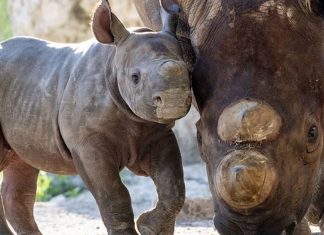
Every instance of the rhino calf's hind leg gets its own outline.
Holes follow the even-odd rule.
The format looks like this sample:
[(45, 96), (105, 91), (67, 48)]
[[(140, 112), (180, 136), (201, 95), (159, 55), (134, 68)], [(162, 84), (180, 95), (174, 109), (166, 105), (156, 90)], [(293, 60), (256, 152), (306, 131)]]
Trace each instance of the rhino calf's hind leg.
[(167, 136), (159, 141), (152, 147), (148, 166), (141, 168), (151, 176), (157, 188), (158, 200), (156, 207), (152, 210), (141, 215), (137, 221), (137, 225), (138, 229), (142, 235), (172, 235), (174, 232), (175, 220), (183, 205), (185, 197), (185, 190), (181, 158), (180, 152), (174, 135), (172, 131), (170, 131)]
[[(4, 138), (0, 129), (0, 172), (6, 167), (8, 162), (7, 162), (9, 151), (9, 150), (6, 146)], [(3, 235), (11, 235), (13, 234), (10, 230), (7, 223), (5, 216), (2, 199), (1, 193), (0, 195), (0, 234)]]
[(22, 235), (41, 235), (41, 234), (36, 224), (33, 214), (33, 210), (35, 199), (37, 184), (38, 170), (25, 163), (21, 160), (14, 154), (11, 155), (9, 165), (4, 169), (3, 180), (1, 187), (1, 194), (2, 194), (5, 213), (7, 219), (17, 234)]

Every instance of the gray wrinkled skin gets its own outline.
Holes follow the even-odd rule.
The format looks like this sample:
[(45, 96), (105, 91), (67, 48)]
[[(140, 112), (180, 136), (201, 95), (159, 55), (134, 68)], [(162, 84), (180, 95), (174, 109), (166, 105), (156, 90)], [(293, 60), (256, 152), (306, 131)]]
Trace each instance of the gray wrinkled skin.
[[(168, 32), (152, 33), (154, 32), (128, 33), (124, 30), (116, 17), (112, 15), (108, 20), (100, 21), (111, 13), (104, 0), (97, 11), (99, 30), (107, 26), (100, 23), (111, 20), (111, 37), (99, 35), (99, 40), (104, 39), (108, 43), (102, 44), (93, 40), (78, 44), (58, 44), (31, 38), (14, 38), (0, 44), (0, 166), (4, 173), (4, 178), (1, 191), (5, 216), (17, 234), (41, 234), (35, 222), (33, 214), (37, 177), (39, 170), (62, 174), (79, 174), (94, 195), (109, 234), (136, 234), (129, 193), (121, 181), (119, 171), (126, 166), (138, 175), (150, 176), (156, 184), (159, 200), (153, 210), (145, 213), (137, 221), (138, 231), (142, 234), (173, 234), (175, 219), (184, 202), (184, 185), (181, 158), (175, 137), (171, 129), (175, 119), (183, 117), (187, 112), (191, 104), (189, 75), (181, 56), (181, 52), (177, 40)], [(12, 234), (5, 221), (2, 206), (0, 206), (1, 217), (0, 224), (0, 234)], [(134, 79), (133, 69), (141, 79)], [(158, 105), (153, 98), (158, 94)], [(118, 46), (106, 45), (112, 42)]]

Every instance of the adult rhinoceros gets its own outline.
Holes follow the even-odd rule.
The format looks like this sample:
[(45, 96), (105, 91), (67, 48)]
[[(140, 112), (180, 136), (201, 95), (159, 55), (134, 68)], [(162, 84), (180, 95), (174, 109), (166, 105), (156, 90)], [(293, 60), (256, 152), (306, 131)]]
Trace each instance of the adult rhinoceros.
[[(213, 195), (215, 211), (214, 224), (221, 234), (279, 234), (284, 231), (288, 234), (303, 232), (301, 222), (308, 208), (317, 179), (323, 148), (323, 98), (324, 64), (324, 0), (247, 0), (243, 1), (231, 0), (161, 0), (162, 6), (170, 10), (183, 9), (179, 14), (183, 24), (178, 29), (179, 35), (189, 37), (197, 57), (193, 75), (193, 88), (197, 106), (202, 119), (197, 123), (198, 139), (202, 157), (206, 161), (210, 187)], [(139, 12), (146, 25), (158, 30), (160, 25), (158, 0), (152, 1), (135, 0)]]
[(6, 219), (16, 233), (22, 235), (41, 235), (34, 218), (33, 207), (35, 198), (37, 178), (40, 169), (59, 174), (79, 174), (95, 198), (109, 235), (137, 235), (129, 193), (120, 178), (119, 171), (126, 167), (138, 175), (151, 176), (157, 188), (158, 200), (155, 208), (141, 215), (137, 221), (137, 229), (142, 234), (172, 234), (176, 217), (184, 202), (185, 192), (180, 154), (175, 137), (171, 129), (175, 120), (185, 116), (191, 106), (191, 83), (187, 67), (183, 61), (179, 44), (175, 36), (177, 17), (168, 13), (163, 14), (164, 27), (162, 31), (157, 33), (142, 28), (130, 33), (111, 11), (107, 0), (102, 0), (96, 9), (92, 25), (94, 34), (99, 43), (94, 40), (76, 44), (66, 44), (54, 43), (33, 38), (17, 37), (0, 43), (0, 169), (3, 173), (0, 202), (0, 235), (13, 235), (6, 223)]

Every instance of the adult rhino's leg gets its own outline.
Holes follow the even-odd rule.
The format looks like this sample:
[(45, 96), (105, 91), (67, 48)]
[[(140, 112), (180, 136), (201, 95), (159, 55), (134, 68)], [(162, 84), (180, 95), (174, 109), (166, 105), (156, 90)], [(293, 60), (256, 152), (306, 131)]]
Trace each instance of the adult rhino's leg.
[[(13, 234), (10, 230), (6, 221), (3, 205), (2, 201), (2, 197), (0, 193), (0, 234), (3, 235), (11, 235)], [(2, 171), (7, 165), (7, 156), (9, 152), (5, 145), (5, 141), (0, 129), (0, 171)]]
[(1, 187), (1, 191), (6, 217), (9, 222), (17, 234), (22, 235), (39, 235), (41, 234), (36, 224), (33, 213), (33, 207), (34, 207), (37, 184), (37, 179), (39, 170), (32, 167), (21, 160), (13, 153), (11, 153), (9, 165), (4, 169), (3, 176), (3, 181)]
[(148, 162), (143, 161), (142, 170), (146, 171), (152, 178), (157, 188), (158, 197), (158, 201), (154, 209), (141, 215), (137, 221), (137, 225), (138, 229), (142, 235), (170, 235), (174, 233), (174, 229), (176, 217), (180, 211), (184, 203), (185, 195), (185, 190), (182, 165), (180, 152), (174, 135), (172, 131), (170, 131), (167, 136), (156, 143), (156, 145), (151, 148), (150, 158)]
[(316, 224), (320, 226), (321, 234), (324, 234), (324, 163), (321, 163), (320, 171), (317, 184), (315, 188), (313, 196), (312, 201), (309, 207), (306, 215), (306, 219), (312, 224)]
[(294, 235), (310, 235), (312, 234), (310, 228), (308, 224), (308, 220), (307, 222), (306, 218), (302, 218), (304, 219), (298, 224), (294, 230), (295, 231), (291, 234)]
[(109, 148), (109, 141), (103, 136), (97, 135), (93, 135), (79, 144), (76, 150), (72, 151), (73, 160), (74, 160), (76, 168), (81, 177), (93, 195), (99, 207), (102, 219), (107, 229), (109, 235), (136, 235), (137, 233), (135, 229), (134, 217), (131, 205), (131, 200), (128, 191), (122, 182), (119, 175), (120, 162), (117, 158), (115, 148)]

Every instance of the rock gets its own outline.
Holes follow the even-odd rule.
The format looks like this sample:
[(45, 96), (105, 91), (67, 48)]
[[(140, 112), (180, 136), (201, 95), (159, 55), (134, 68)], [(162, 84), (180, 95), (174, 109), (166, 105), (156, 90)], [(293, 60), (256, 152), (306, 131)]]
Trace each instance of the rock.
[(193, 106), (192, 105), (190, 112), (183, 118), (177, 121), (175, 126), (173, 129), (177, 139), (180, 149), (181, 152), (184, 165), (186, 165), (196, 163), (202, 163), (198, 149), (197, 145), (196, 132), (196, 128), (195, 124), (199, 119), (199, 114)]
[[(45, 39), (58, 42), (79, 42), (93, 37), (90, 27), (92, 13), (98, 0), (63, 0), (59, 1), (51, 0), (46, 1), (40, 0), (10, 0), (8, 3), (8, 8), (13, 31), (14, 35), (19, 35), (39, 37)], [(131, 0), (108, 0), (111, 4), (112, 10), (116, 13), (126, 26), (140, 26), (141, 22), (138, 16), (134, 5)]]
[(206, 165), (198, 163), (200, 164), (192, 164), (184, 166), (184, 176), (186, 188), (186, 196), (190, 198), (210, 198), (211, 196), (210, 190), (209, 189), (209, 185), (205, 166)]
[(177, 218), (179, 220), (183, 220), (183, 219), (187, 220), (212, 219), (214, 214), (213, 207), (213, 203), (211, 198), (207, 199), (208, 198), (186, 198), (185, 203), (182, 209)]

